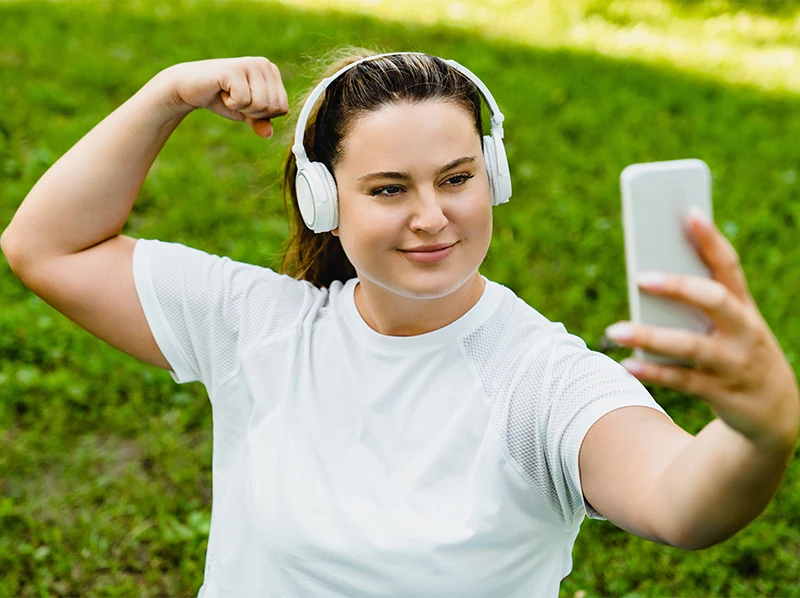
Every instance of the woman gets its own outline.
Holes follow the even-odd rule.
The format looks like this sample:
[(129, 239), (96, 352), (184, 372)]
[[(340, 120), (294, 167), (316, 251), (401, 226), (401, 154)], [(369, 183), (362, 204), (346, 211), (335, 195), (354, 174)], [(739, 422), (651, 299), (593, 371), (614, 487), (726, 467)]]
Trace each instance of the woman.
[[(308, 105), (294, 149), (302, 172), (289, 156), (286, 177), (298, 225), (287, 258), (296, 279), (170, 243), (130, 239), (120, 233), (147, 172), (167, 138), (189, 112), (200, 107), (248, 124), (263, 138), (272, 135), (272, 119), (287, 113), (287, 100), (277, 67), (261, 57), (178, 64), (160, 73), (63, 156), (31, 190), (1, 240), (12, 269), (33, 291), (95, 335), (137, 358), (170, 370), (177, 382), (203, 381), (214, 409), (214, 503), (203, 590), (204, 596), (554, 596), (571, 567), (570, 553), (583, 516), (604, 517), (639, 536), (688, 549), (707, 547), (734, 534), (762, 511), (777, 490), (797, 439), (799, 401), (795, 376), (749, 294), (734, 250), (712, 224), (695, 217), (691, 225), (699, 252), (712, 271), (713, 281), (677, 276), (651, 277), (644, 290), (700, 307), (716, 324), (711, 335), (619, 324), (607, 332), (621, 344), (695, 361), (694, 370), (627, 362), (637, 377), (703, 397), (718, 415), (696, 438), (673, 424), (633, 376), (478, 272), (492, 237), (492, 204), (503, 201), (500, 131), (482, 140), (477, 83), (454, 66), (429, 55), (403, 54), (372, 58), (340, 73), (361, 54), (332, 65), (329, 75), (336, 73), (319, 104)], [(317, 210), (329, 210), (317, 234)]]

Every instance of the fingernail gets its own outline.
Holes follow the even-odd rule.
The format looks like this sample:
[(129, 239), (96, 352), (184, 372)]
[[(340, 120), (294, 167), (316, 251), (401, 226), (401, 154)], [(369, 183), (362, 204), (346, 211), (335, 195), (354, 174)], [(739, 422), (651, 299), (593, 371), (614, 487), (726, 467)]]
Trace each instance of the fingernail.
[(643, 369), (642, 365), (637, 361), (630, 359), (626, 359), (619, 363), (628, 371), (633, 374), (637, 374), (642, 373)]
[(617, 323), (608, 327), (605, 331), (606, 336), (607, 336), (613, 340), (628, 340), (633, 338), (635, 330), (633, 326), (627, 323)]
[(707, 215), (700, 209), (696, 206), (691, 206), (689, 210), (689, 218), (699, 223), (703, 228), (708, 229), (710, 228), (710, 221)]
[(663, 273), (659, 272), (647, 271), (639, 274), (637, 280), (638, 284), (653, 289), (658, 289), (664, 287), (666, 278)]

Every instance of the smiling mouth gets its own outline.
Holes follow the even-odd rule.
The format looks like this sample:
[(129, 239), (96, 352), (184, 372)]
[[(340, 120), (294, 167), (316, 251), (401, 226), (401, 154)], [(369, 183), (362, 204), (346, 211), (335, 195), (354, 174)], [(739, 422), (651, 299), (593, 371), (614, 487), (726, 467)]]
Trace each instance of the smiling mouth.
[(435, 263), (443, 260), (450, 255), (456, 243), (414, 248), (410, 250), (399, 250), (400, 252), (413, 261), (421, 263)]

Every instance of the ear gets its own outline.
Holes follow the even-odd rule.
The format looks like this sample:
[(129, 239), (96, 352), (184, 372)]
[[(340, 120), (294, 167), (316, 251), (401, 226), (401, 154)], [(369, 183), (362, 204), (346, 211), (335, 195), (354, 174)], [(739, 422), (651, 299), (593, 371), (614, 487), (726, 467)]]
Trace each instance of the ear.
[(331, 230), (330, 233), (334, 236), (339, 238), (338, 227), (336, 228)]

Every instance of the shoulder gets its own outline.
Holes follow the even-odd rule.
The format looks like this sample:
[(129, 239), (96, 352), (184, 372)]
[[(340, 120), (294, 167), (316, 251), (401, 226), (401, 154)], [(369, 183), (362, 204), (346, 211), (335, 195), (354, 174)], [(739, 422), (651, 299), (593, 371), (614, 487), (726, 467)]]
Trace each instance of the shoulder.
[(266, 267), (221, 256), (178, 243), (144, 239), (138, 239), (134, 250), (133, 265), (135, 274), (142, 278), (146, 277), (155, 285), (165, 290), (171, 287), (179, 287), (187, 293), (209, 298), (216, 294), (234, 296), (245, 294), (250, 295), (255, 291), (272, 295), (279, 293), (286, 299), (297, 299), (310, 295), (327, 295), (327, 289), (320, 289), (305, 281), (295, 279)]
[(167, 358), (173, 368), (183, 368), (182, 380), (198, 379), (208, 384), (225, 379), (235, 368), (239, 358), (259, 343), (273, 340), (284, 333), (298, 329), (301, 321), (316, 320), (330, 300), (331, 291), (274, 271), (268, 268), (212, 254), (177, 243), (139, 239), (136, 245), (133, 258), (134, 279), (140, 302), (151, 330), (160, 346), (173, 356)]
[(498, 398), (520, 390), (521, 386), (541, 388), (547, 375), (553, 370), (552, 364), (565, 350), (589, 351), (579, 337), (569, 334), (561, 322), (553, 322), (519, 297), (510, 289), (496, 282), (487, 281), (487, 291), (494, 295), (492, 311), (479, 327), (462, 339), (462, 350), (491, 402)]
[(490, 343), (500, 349), (509, 357), (513, 355), (527, 354), (533, 349), (544, 351), (563, 345), (586, 349), (585, 343), (578, 337), (569, 333), (561, 322), (552, 321), (517, 295), (514, 291), (496, 282), (487, 280), (487, 291), (494, 296), (492, 313), (485, 320), (465, 341), (467, 344)]
[(552, 321), (503, 285), (489, 281), (491, 292), (498, 296), (493, 311), (475, 331), (462, 340), (464, 353), (481, 380), (483, 387), (494, 397), (517, 393), (550, 399), (568, 390), (580, 394), (609, 385), (635, 386), (635, 392), (641, 392), (641, 386), (623, 367), (606, 355), (590, 349), (582, 338), (569, 332), (562, 322)]

